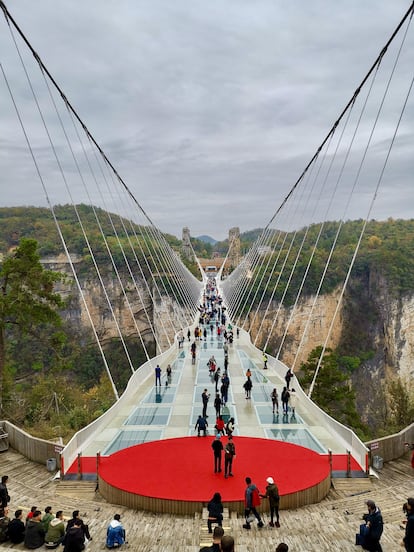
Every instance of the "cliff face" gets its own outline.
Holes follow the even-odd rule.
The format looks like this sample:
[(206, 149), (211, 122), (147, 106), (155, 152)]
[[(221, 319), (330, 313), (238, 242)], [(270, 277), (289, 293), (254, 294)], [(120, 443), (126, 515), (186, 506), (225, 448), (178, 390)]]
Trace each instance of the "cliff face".
[[(268, 312), (266, 321), (262, 323), (263, 312), (255, 318), (251, 315), (253, 342), (260, 330), (256, 345), (262, 348), (271, 331), (268, 350), (286, 364), (298, 370), (301, 363), (306, 361), (311, 350), (324, 343), (333, 317), (334, 321), (327, 346), (334, 349), (338, 347), (348, 355), (366, 358), (352, 376), (352, 384), (355, 391), (357, 408), (366, 422), (372, 423), (375, 417), (376, 422), (386, 415), (386, 384), (398, 376), (406, 388), (411, 391), (414, 373), (414, 295), (401, 296), (390, 290), (387, 282), (379, 272), (375, 271), (350, 281), (347, 291), (339, 305), (339, 291), (317, 298), (311, 297), (301, 301), (295, 310), (275, 307)], [(279, 351), (283, 339), (283, 345)]]

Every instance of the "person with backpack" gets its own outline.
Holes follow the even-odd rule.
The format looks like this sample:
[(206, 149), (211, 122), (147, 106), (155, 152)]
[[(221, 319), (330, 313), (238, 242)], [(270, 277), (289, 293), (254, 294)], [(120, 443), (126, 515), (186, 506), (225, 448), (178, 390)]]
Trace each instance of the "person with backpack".
[[(269, 526), (272, 527), (276, 526), (278, 528), (280, 527), (279, 518), (279, 506), (280, 498), (278, 488), (271, 476), (266, 479), (267, 484), (266, 489), (266, 494), (260, 495), (262, 499), (263, 498), (269, 498), (269, 504), (271, 521), (269, 522)], [(274, 517), (276, 517), (276, 523), (274, 523)]]
[(242, 528), (249, 530), (251, 529), (251, 522), (256, 518), (258, 522), (258, 527), (262, 529), (263, 525), (264, 525), (259, 513), (257, 511), (256, 507), (260, 505), (260, 496), (259, 491), (255, 484), (252, 481), (250, 477), (246, 477), (245, 480), (246, 484), (245, 495), (245, 517), (246, 521)]

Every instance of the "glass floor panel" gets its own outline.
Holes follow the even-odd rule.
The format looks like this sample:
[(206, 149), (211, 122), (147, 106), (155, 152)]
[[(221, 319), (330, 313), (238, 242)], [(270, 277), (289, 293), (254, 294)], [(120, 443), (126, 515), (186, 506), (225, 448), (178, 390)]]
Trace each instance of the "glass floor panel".
[[(253, 386), (251, 391), (251, 395), (255, 402), (263, 402), (271, 404), (271, 394), (274, 387), (267, 384), (262, 383), (258, 384), (253, 382)], [(253, 376), (252, 379), (253, 381)]]
[(152, 441), (159, 440), (162, 435), (162, 430), (121, 430), (103, 452), (102, 455), (109, 455), (113, 453), (131, 446), (142, 443)]
[(176, 394), (176, 387), (172, 387), (168, 386), (168, 387), (164, 385), (163, 387), (156, 387), (149, 391), (142, 401), (143, 404), (154, 403), (162, 403), (169, 404), (173, 402)]
[(155, 406), (138, 406), (132, 414), (127, 420), (124, 425), (166, 425), (168, 422), (171, 410), (171, 407)]
[(266, 429), (266, 433), (269, 438), (287, 442), (306, 447), (318, 453), (327, 453), (327, 451), (306, 428), (278, 429)]
[(248, 368), (252, 371), (257, 370), (256, 366), (246, 354), (244, 351), (238, 351), (241, 363), (245, 372)]
[(257, 405), (256, 409), (259, 420), (261, 424), (304, 424), (303, 420), (297, 412), (293, 415), (290, 410), (287, 415), (282, 413), (281, 407), (278, 413), (273, 414), (271, 405)]

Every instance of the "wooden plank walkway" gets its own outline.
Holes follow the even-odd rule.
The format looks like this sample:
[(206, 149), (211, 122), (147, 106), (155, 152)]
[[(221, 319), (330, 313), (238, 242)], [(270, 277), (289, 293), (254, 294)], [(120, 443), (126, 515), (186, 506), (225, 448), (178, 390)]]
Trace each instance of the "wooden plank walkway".
[[(395, 552), (401, 549), (399, 544), (404, 532), (399, 525), (403, 518), (402, 507), (408, 496), (414, 496), (414, 482), (409, 453), (398, 460), (387, 463), (379, 474), (379, 479), (363, 480), (335, 480), (328, 496), (320, 503), (295, 510), (281, 511), (281, 527), (277, 529), (268, 527), (269, 518), (266, 505), (262, 503), (262, 513), (266, 526), (261, 530), (254, 524), (251, 531), (242, 530), (243, 518), (232, 513), (225, 521), (225, 532), (233, 535), (236, 542), (236, 552), (274, 552), (277, 543), (285, 541), (293, 552), (330, 552), (334, 549), (343, 552), (362, 550), (354, 544), (362, 514), (366, 511), (365, 500), (374, 499), (383, 512), (385, 525), (382, 543), (384, 552)], [(198, 552), (201, 543), (211, 544), (211, 536), (206, 531), (207, 527), (206, 520), (198, 513), (193, 516), (177, 517), (130, 510), (109, 504), (96, 491), (93, 483), (80, 481), (68, 482), (55, 481), (45, 466), (32, 463), (14, 451), (0, 452), (0, 475), (9, 474), (10, 509), (12, 514), (16, 508), (23, 507), (27, 512), (33, 504), (43, 509), (50, 504), (54, 511), (62, 509), (66, 517), (71, 517), (72, 510), (79, 509), (82, 516), (89, 525), (93, 539), (88, 545), (86, 552), (104, 551), (106, 528), (115, 513), (120, 513), (127, 532), (128, 550), (140, 552), (158, 551), (163, 552)], [(1, 545), (1, 551), (24, 550), (20, 544), (12, 548), (5, 543)]]

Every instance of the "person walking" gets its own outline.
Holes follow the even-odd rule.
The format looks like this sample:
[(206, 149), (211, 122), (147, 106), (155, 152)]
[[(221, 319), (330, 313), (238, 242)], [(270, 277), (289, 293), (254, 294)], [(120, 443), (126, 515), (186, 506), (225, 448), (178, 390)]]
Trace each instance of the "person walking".
[[(269, 504), (271, 521), (269, 522), (270, 528), (275, 526), (278, 528), (280, 527), (279, 516), (279, 508), (280, 498), (278, 488), (274, 481), (273, 477), (268, 477), (266, 480), (267, 485), (265, 494), (259, 496), (263, 498), (269, 498)], [(276, 521), (274, 524), (274, 517), (276, 517)]]
[(263, 368), (266, 369), (267, 369), (267, 366), (268, 358), (265, 352), (263, 352), (263, 364), (264, 364)]
[(253, 386), (252, 382), (250, 377), (248, 377), (243, 386), (245, 390), (246, 397), (244, 398), (249, 399), (251, 398), (251, 390)]
[(219, 492), (216, 492), (211, 499), (207, 505), (208, 515), (207, 523), (208, 527), (208, 532), (212, 534), (212, 523), (215, 522), (221, 527), (223, 518), (223, 506), (221, 496)]
[(212, 446), (214, 454), (214, 473), (218, 473), (222, 471), (221, 467), (222, 453), (223, 449), (224, 449), (223, 445), (221, 441), (221, 436), (218, 432), (215, 438), (212, 443)]
[(249, 530), (251, 529), (251, 517), (253, 516), (257, 519), (259, 528), (262, 528), (264, 524), (259, 513), (257, 511), (256, 507), (260, 505), (260, 496), (259, 491), (255, 484), (252, 481), (250, 477), (246, 477), (245, 480), (246, 484), (245, 495), (245, 515), (246, 521), (244, 525), (243, 523), (243, 528)]
[(229, 476), (233, 478), (232, 467), (233, 460), (236, 455), (235, 444), (234, 446), (232, 435), (230, 435), (232, 434), (228, 435), (228, 441), (225, 446), (224, 450), (225, 456), (225, 472), (224, 477), (227, 479)]
[(215, 399), (214, 401), (214, 405), (216, 413), (216, 417), (219, 417), (220, 415), (222, 403), (219, 393), (216, 393)]

